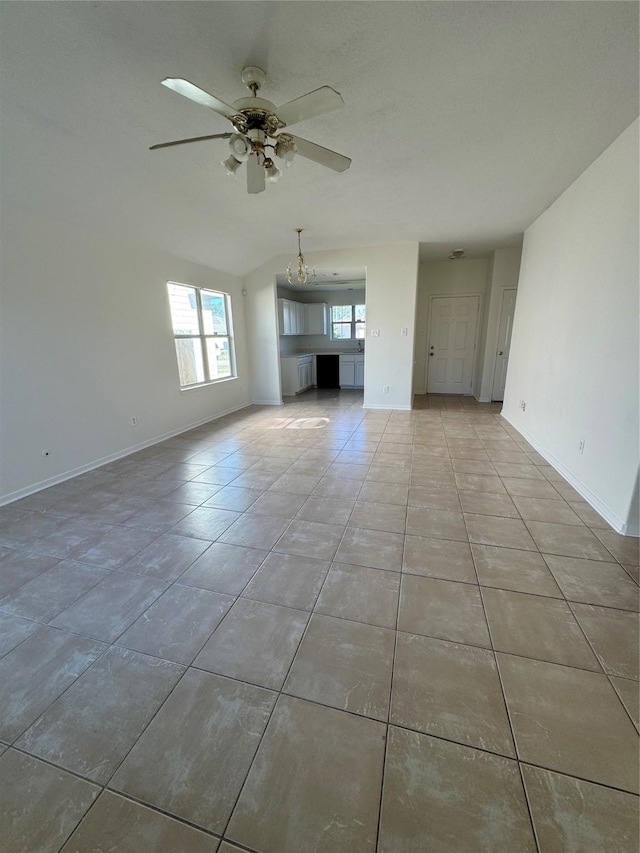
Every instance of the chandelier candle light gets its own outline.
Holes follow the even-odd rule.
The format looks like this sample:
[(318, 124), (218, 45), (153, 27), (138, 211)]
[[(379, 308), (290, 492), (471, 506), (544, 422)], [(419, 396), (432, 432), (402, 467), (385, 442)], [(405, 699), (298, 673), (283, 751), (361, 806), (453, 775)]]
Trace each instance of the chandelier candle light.
[(299, 284), (299, 285), (307, 283), (309, 276), (314, 277), (316, 276), (315, 266), (310, 272), (301, 251), (300, 239), (300, 235), (304, 229), (300, 228), (295, 228), (294, 230), (298, 235), (297, 271), (296, 278), (294, 281), (291, 264), (288, 265), (287, 270), (287, 280), (289, 284)]

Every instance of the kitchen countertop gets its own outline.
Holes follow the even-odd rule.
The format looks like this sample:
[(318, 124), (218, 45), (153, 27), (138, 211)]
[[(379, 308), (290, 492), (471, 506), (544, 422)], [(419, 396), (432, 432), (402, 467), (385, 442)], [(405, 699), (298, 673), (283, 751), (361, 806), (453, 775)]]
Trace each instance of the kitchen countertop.
[(315, 350), (312, 352), (306, 351), (302, 351), (279, 356), (282, 358), (297, 358), (301, 356), (316, 355), (364, 355), (364, 350), (360, 352), (357, 350)]

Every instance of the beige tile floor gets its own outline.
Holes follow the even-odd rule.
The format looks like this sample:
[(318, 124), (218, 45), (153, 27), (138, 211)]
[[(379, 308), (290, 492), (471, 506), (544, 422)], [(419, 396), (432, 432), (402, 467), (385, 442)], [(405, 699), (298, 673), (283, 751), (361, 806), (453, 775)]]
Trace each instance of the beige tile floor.
[(0, 821), (6, 853), (216, 853), (524, 853), (619, 853), (638, 850), (638, 540), (618, 536), (500, 416), (498, 407), (460, 398), (418, 398), (413, 412), (366, 412), (359, 392), (310, 392), (280, 408), (251, 407), (0, 509)]

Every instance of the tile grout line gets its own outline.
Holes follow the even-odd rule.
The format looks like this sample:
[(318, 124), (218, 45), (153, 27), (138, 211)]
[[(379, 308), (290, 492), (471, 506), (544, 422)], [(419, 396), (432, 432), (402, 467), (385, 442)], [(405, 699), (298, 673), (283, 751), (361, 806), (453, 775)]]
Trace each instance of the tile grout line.
[[(317, 596), (316, 597), (313, 609), (312, 610), (310, 613), (308, 622), (307, 623), (307, 628), (310, 621), (311, 617), (315, 611), (315, 607), (320, 596), (323, 588), (326, 583), (328, 576), (328, 575), (331, 570), (332, 565), (335, 564), (335, 559), (328, 561), (330, 564), (329, 570), (328, 570), (326, 575), (325, 575), (324, 579)], [(397, 627), (398, 624), (397, 619), (397, 615), (396, 616), (396, 627), (395, 634), (394, 653), (394, 665), (395, 663), (395, 655), (397, 646), (398, 632), (399, 634)], [(164, 592), (168, 591), (168, 589), (179, 581), (179, 578), (177, 578), (175, 579), (169, 583), (169, 587), (168, 585), (167, 588), (159, 597), (159, 598), (163, 596), (161, 595), (164, 595)], [(390, 704), (389, 708), (388, 719), (390, 719), (391, 707), (391, 702), (393, 687), (393, 685), (391, 685), (390, 690)], [(220, 625), (224, 620), (228, 614), (228, 612), (230, 612), (231, 608), (229, 608), (229, 611), (227, 611), (227, 612), (219, 624), (214, 630), (211, 634), (210, 636), (212, 636)], [(243, 589), (235, 598), (234, 604), (239, 599), (242, 594), (242, 593), (246, 587), (250, 582), (250, 580), (249, 580)], [(403, 575), (404, 573), (401, 567), (400, 576), (400, 583), (402, 586), (403, 579)], [(400, 604), (400, 591), (399, 589), (398, 603), (397, 610), (397, 614), (398, 612)], [(480, 590), (481, 595), (482, 597), (482, 587), (480, 583), (478, 578), (478, 584), (477, 584)], [(348, 524), (344, 526), (344, 530), (341, 541), (344, 537)], [(253, 765), (253, 759), (247, 773), (247, 777)], [(613, 561), (619, 564), (620, 564), (620, 561), (616, 559), (618, 558), (613, 557)], [(109, 647), (113, 647), (116, 643), (116, 641), (112, 641), (109, 646)], [(291, 664), (289, 668), (289, 672), (292, 666), (296, 656), (294, 654), (294, 659), (293, 659)], [(257, 572), (259, 568), (258, 566), (252, 576), (253, 578)], [(475, 565), (475, 557), (474, 559), (474, 569), (476, 569), (476, 578), (477, 576), (477, 569)], [(304, 633), (303, 636), (300, 641), (298, 645), (298, 650), (304, 636)], [(490, 633), (490, 637), (492, 644), (492, 649), (493, 647), (493, 641), (491, 635), (491, 631)], [(406, 521), (405, 524), (405, 544), (406, 542), (406, 532)], [(183, 676), (181, 676), (181, 677), (176, 684), (176, 686), (177, 688), (177, 684), (180, 683), (181, 680)], [(279, 693), (279, 695), (288, 695), (282, 693), (282, 688)], [(108, 649), (108, 648), (104, 650), (102, 654), (105, 654)], [(273, 552), (273, 548), (269, 553), (276, 553), (278, 552)], [(393, 670), (394, 668), (392, 666), (392, 680), (393, 678)], [(388, 722), (387, 727), (387, 731), (390, 724), (390, 722)], [(482, 598), (483, 604), (483, 609), (484, 607), (484, 598)], [(357, 620), (346, 620), (348, 621), (352, 621), (357, 622)], [(113, 570), (119, 570), (119, 567), (117, 567)], [(366, 718), (366, 715), (359, 715), (357, 716), (362, 716)], [(385, 756), (386, 754), (386, 743), (385, 745)], [(503, 700), (504, 698), (504, 688), (503, 690)], [(525, 788), (525, 797), (526, 795), (526, 786)], [(185, 568), (185, 573), (188, 569), (188, 566), (186, 570)], [(187, 821), (183, 821), (184, 823), (188, 823)], [(313, 701), (311, 700), (303, 700), (306, 701)], [(369, 466), (369, 469), (371, 466), (372, 462)], [(507, 707), (507, 714), (508, 712), (508, 705)], [(91, 567), (94, 568), (100, 568), (98, 567)], [(328, 707), (334, 707), (332, 706), (325, 706)], [(596, 784), (602, 784), (600, 783), (593, 783)], [(585, 525), (585, 526), (589, 529), (587, 525)], [(89, 670), (92, 667), (88, 667)], [(273, 708), (271, 713), (273, 714)], [(254, 761), (255, 759), (255, 753), (254, 755)], [(246, 776), (245, 778), (245, 784), (246, 782)], [(290, 522), (291, 524), (291, 521), (294, 519), (291, 519)], [(564, 600), (567, 601), (566, 597)], [(558, 599), (552, 599), (555, 600), (560, 600)], [(163, 702), (161, 706), (160, 707), (165, 703)], [(268, 726), (269, 722), (269, 720), (267, 723)], [(612, 787), (610, 786), (604, 786), (607, 787)], [(485, 620), (486, 618), (486, 613), (485, 615)], [(306, 627), (305, 629), (305, 634), (306, 632)], [(494, 653), (494, 658), (495, 656), (495, 651)], [(506, 704), (506, 699), (505, 701), (505, 706)], [(275, 702), (274, 704), (274, 709), (275, 707)], [(271, 715), (269, 719), (270, 721), (271, 717)], [(264, 731), (263, 733), (263, 738), (264, 736)], [(262, 738), (260, 742), (261, 744), (262, 740)], [(619, 790), (617, 789), (613, 788), (615, 789), (613, 790)], [(199, 829), (200, 829), (200, 827), (196, 827)], [(334, 558), (335, 558), (335, 554), (334, 553)], [(593, 561), (596, 562), (600, 562), (598, 561)], [(339, 617), (334, 617), (337, 618), (341, 618)], [(43, 624), (41, 623), (36, 623), (39, 624)], [(104, 642), (102, 641), (97, 641), (100, 642)], [(351, 712), (346, 712), (349, 713), (353, 713)], [(65, 771), (68, 772), (72, 772), (70, 771)], [(200, 830), (203, 831), (207, 831), (205, 830)], [(607, 549), (605, 548), (605, 550), (609, 550)], [(149, 605), (149, 607), (151, 606), (153, 605)], [(367, 624), (369, 623), (365, 623), (363, 624)], [(205, 642), (206, 643), (208, 640), (205, 641)], [(499, 673), (499, 669), (498, 667), (498, 671)], [(320, 704), (322, 703), (318, 703), (316, 704)], [(266, 728), (265, 726), (265, 730), (266, 732)], [(447, 740), (446, 738), (443, 740)], [(514, 737), (514, 741), (515, 743), (515, 739)], [(453, 741), (454, 743), (457, 741)], [(44, 759), (40, 759), (38, 760), (42, 760)], [(558, 772), (560, 771), (556, 771), (554, 772)], [(95, 784), (97, 783), (93, 783), (91, 784)], [(244, 788), (244, 784), (243, 782), (243, 786)], [(534, 831), (535, 833), (535, 829), (534, 827)], [(99, 657), (97, 660), (100, 659)], [(53, 701), (57, 701), (57, 698), (56, 700)], [(153, 808), (152, 806), (149, 807)], [(246, 512), (246, 511), (247, 510), (243, 511)], [(596, 538), (598, 538), (597, 535)], [(604, 544), (603, 547), (605, 547)], [(551, 598), (550, 595), (549, 598)], [(146, 611), (147, 610), (143, 611), (146, 612)], [(103, 655), (99, 656), (102, 657), (102, 656)], [(189, 666), (186, 667), (189, 668)], [(163, 700), (166, 701), (166, 700), (167, 699)], [(180, 820), (179, 817), (178, 820)], [(217, 834), (216, 837), (218, 837)], [(337, 549), (336, 552), (337, 554)], [(134, 622), (136, 621), (135, 619)], [(59, 629), (62, 630), (64, 629)], [(126, 628), (125, 631), (127, 630)], [(79, 635), (82, 636), (84, 635)], [(297, 651), (296, 654), (297, 656)], [(91, 666), (93, 665), (92, 663)], [(258, 748), (259, 750), (259, 745)], [(257, 754), (257, 749), (256, 752)], [(30, 753), (25, 753), (28, 754)], [(52, 765), (55, 766), (57, 765)], [(532, 765), (535, 766), (537, 765)], [(578, 778), (580, 777), (575, 777)]]
[(539, 853), (541, 853), (541, 849), (535, 824), (532, 809), (525, 782), (521, 764), (520, 755), (511, 713), (495, 648), (492, 631), (486, 613), (486, 608), (482, 588), (480, 588), (480, 593), (491, 644), (493, 657), (495, 664), (495, 669), (500, 687), (503, 703), (509, 727), (511, 738), (514, 748), (514, 756), (522, 789), (524, 796), (529, 820), (533, 835), (535, 845)]
[[(298, 655), (300, 648), (307, 633), (315, 607), (326, 582), (330, 570), (332, 561), (329, 561), (329, 567), (314, 601), (313, 605), (301, 636), (294, 654), (278, 691), (274, 691), (277, 695), (268, 718), (265, 726), (245, 775), (237, 796), (230, 811), (221, 836), (224, 838), (232, 819), (236, 808), (241, 797), (272, 718), (274, 714), (281, 696), (288, 695), (284, 693), (284, 687)], [(277, 553), (271, 549), (268, 556), (273, 553)], [(268, 557), (266, 557), (264, 563)]]
[(389, 702), (387, 716), (387, 723), (385, 729), (385, 740), (382, 764), (382, 771), (375, 847), (376, 851), (380, 849), (382, 826), (382, 812), (383, 808), (385, 783), (390, 734), (390, 728), (392, 720), (393, 708), (393, 694), (394, 682), (396, 671), (396, 663), (399, 628), (399, 620), (400, 608), (402, 597), (404, 557), (404, 549), (406, 546), (406, 533), (403, 545), (403, 550), (398, 590), (398, 598), (396, 610), (393, 657), (392, 655), (391, 676), (389, 690)]

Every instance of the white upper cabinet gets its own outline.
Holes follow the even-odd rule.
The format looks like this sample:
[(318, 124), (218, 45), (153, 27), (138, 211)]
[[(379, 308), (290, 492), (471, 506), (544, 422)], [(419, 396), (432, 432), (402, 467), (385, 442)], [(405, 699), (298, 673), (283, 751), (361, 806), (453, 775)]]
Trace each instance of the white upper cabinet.
[(291, 301), (284, 299), (278, 299), (278, 317), (279, 335), (289, 335), (293, 334), (292, 330), (291, 315)]
[(300, 303), (295, 301), (278, 298), (278, 322), (280, 335), (327, 335), (327, 307), (325, 303)]
[(327, 335), (327, 307), (326, 303), (309, 303), (305, 306), (307, 310), (307, 334), (314, 335)]
[(307, 334), (306, 327), (306, 305), (296, 302), (292, 302), (294, 317), (295, 315), (295, 321), (294, 325), (295, 331), (292, 333), (299, 335)]

